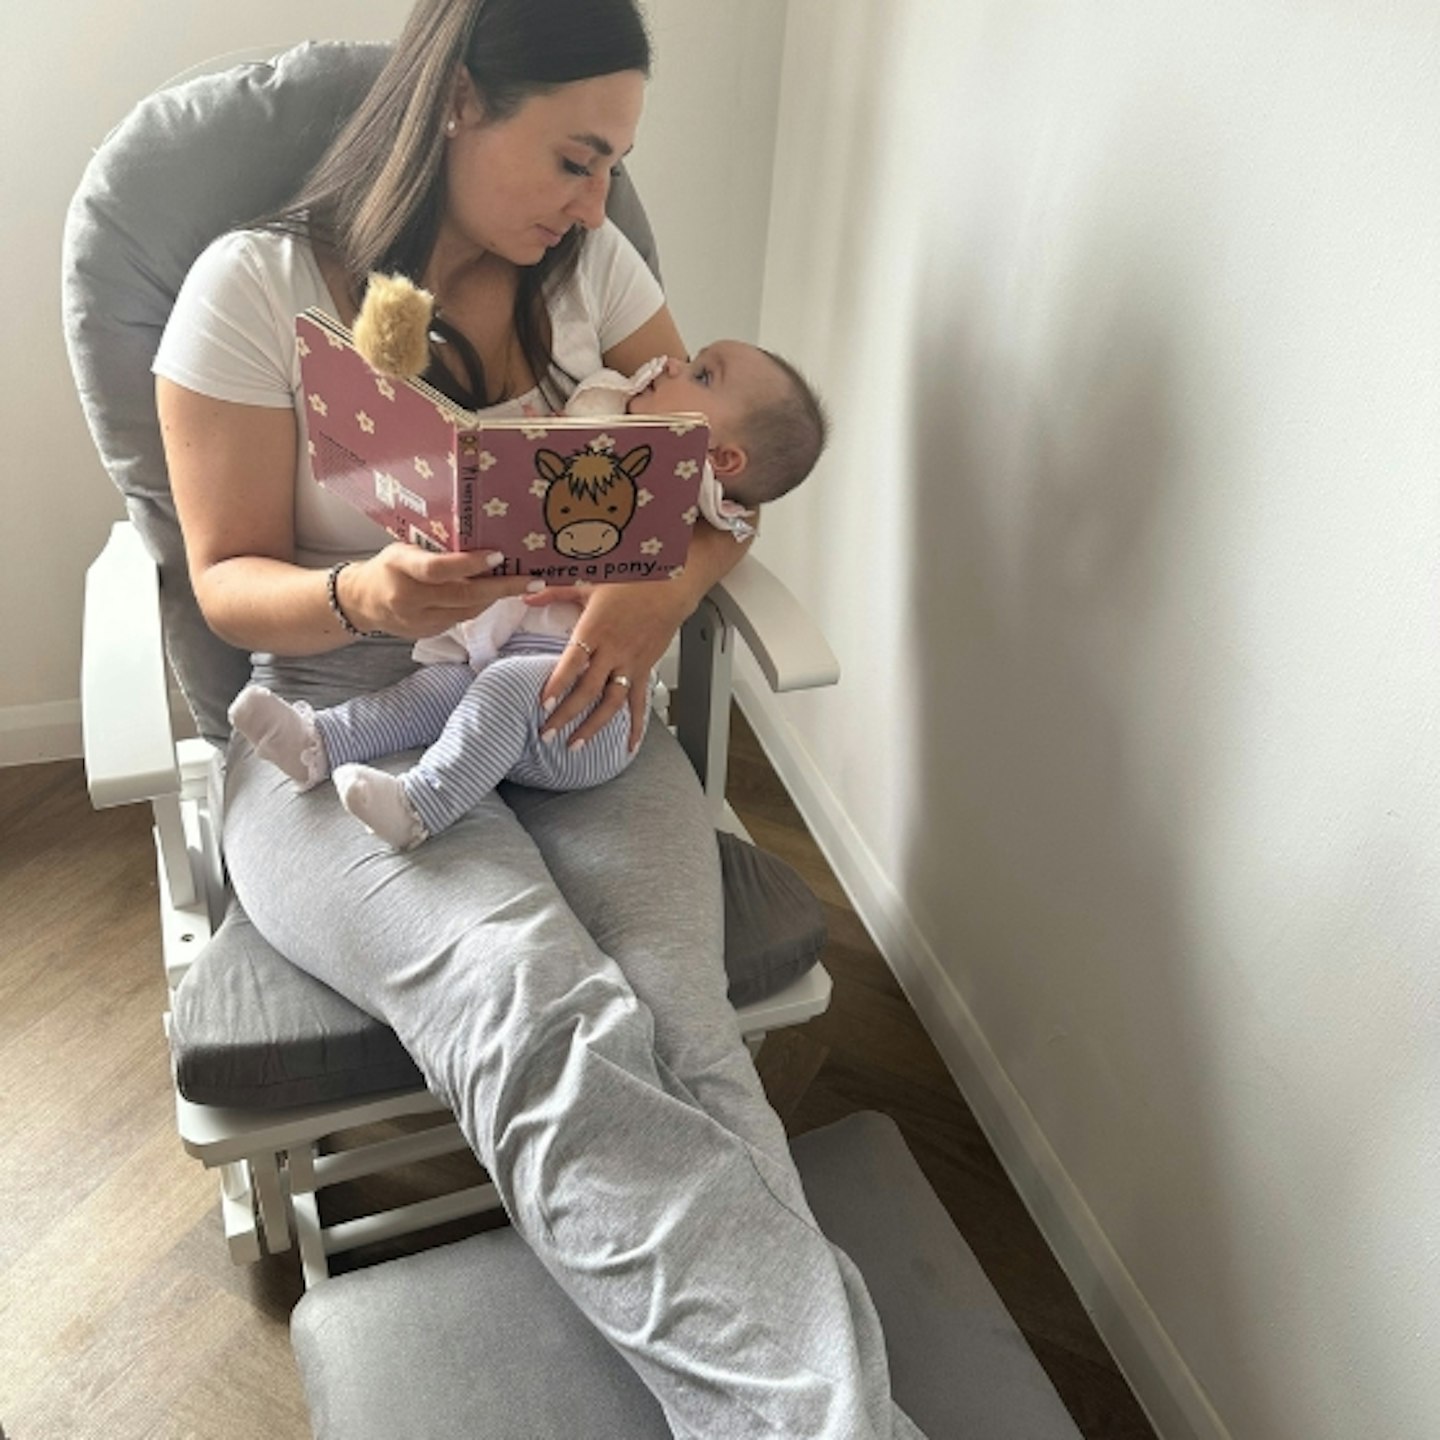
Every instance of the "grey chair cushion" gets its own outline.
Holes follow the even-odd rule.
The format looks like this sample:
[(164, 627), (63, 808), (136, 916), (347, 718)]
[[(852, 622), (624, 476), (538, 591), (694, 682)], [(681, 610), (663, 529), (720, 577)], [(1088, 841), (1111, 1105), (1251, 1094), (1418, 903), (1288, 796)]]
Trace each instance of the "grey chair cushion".
[[(512, 1230), (500, 1229), (452, 1245), (325, 1281), (307, 1293), (292, 1316), (292, 1339), (318, 1440), (572, 1440), (579, 1436), (663, 1440), (670, 1434), (658, 1406), (626, 1364), (602, 1341)], [(1079, 1440), (1079, 1431), (889, 1119), (864, 1112), (794, 1141), (793, 1153), (823, 1231), (855, 1260), (867, 1281), (885, 1328), (896, 1400), (931, 1440)]]
[[(264, 940), (235, 901), (225, 920), (181, 982), (173, 998), (169, 1040), (179, 1090), (188, 1100), (203, 1104), (266, 1109), (325, 1103), (421, 1085), (419, 1071), (390, 1029), (288, 961)], [(826, 938), (819, 904), (794, 870), (779, 859), (722, 832), (719, 836), (725, 897), (725, 956), (732, 1002), (743, 1006), (777, 993), (815, 964)]]
[[(388, 49), (379, 43), (317, 42), (298, 46), (269, 62), (247, 64), (184, 82), (147, 98), (105, 139), (88, 166), (66, 217), (63, 264), (63, 318), (71, 362), (84, 410), (103, 463), (126, 500), (127, 510), (161, 569), (161, 599), (169, 658), (202, 735), (219, 742), (229, 734), (225, 710), (248, 676), (248, 657), (216, 638), (204, 623), (191, 592), (159, 434), (151, 364), (179, 287), (198, 254), (218, 235), (281, 206), (295, 191), (378, 75)], [(611, 188), (608, 210), (658, 274), (653, 236), (633, 187), (623, 173)]]
[(200, 616), (191, 592), (161, 444), (150, 366), (179, 288), (194, 260), (217, 235), (281, 205), (321, 154), (384, 63), (385, 46), (312, 43), (288, 52), (271, 64), (255, 64), (195, 79), (146, 98), (107, 138), (90, 162), (68, 213), (64, 241), (64, 325), (80, 398), (103, 461), (161, 572), (161, 597), (168, 652), (202, 735), (219, 740), (229, 733), (224, 710), (247, 677), (249, 658), (214, 637)]

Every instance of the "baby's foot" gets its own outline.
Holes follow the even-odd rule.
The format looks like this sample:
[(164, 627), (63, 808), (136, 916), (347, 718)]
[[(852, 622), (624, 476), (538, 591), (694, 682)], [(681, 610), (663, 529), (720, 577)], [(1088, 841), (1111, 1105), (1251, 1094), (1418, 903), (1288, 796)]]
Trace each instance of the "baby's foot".
[(323, 741), (315, 725), (313, 711), (304, 701), (292, 705), (262, 686), (248, 685), (235, 700), (227, 713), (232, 726), (250, 742), (260, 757), (274, 764), (288, 775), (303, 792), (327, 778), (329, 768)]
[(334, 770), (334, 784), (343, 806), (375, 834), (398, 850), (411, 850), (429, 836), (407, 798), (400, 778), (362, 764), (343, 764)]

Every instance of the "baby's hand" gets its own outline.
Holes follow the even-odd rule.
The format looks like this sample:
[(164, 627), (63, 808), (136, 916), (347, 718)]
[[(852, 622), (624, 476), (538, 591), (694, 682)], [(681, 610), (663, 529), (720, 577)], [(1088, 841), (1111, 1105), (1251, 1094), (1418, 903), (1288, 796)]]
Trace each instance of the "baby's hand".
[(583, 609), (596, 588), (591, 582), (580, 582), (570, 585), (544, 586), (541, 582), (531, 581), (523, 598), (526, 606), (539, 607), (561, 603), (573, 603)]

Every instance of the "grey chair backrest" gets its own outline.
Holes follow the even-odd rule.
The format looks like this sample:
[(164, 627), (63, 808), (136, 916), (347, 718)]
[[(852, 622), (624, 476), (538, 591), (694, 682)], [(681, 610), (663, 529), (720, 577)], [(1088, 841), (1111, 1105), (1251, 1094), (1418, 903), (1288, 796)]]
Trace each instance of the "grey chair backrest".
[[(105, 139), (87, 168), (67, 214), (63, 257), (63, 316), (67, 344), (81, 402), (103, 464), (123, 495), (128, 513), (160, 567), (162, 612), (170, 662), (202, 735), (220, 742), (229, 734), (225, 710), (248, 676), (249, 657), (220, 640), (206, 626), (191, 591), (163, 453), (150, 366), (181, 283), (197, 257), (219, 234), (282, 205), (304, 179), (375, 79), (389, 51), (381, 44), (313, 41), (266, 62), (245, 64), (174, 85), (147, 98)], [(610, 191), (610, 214), (658, 275), (655, 242), (637, 195), (623, 171)]]

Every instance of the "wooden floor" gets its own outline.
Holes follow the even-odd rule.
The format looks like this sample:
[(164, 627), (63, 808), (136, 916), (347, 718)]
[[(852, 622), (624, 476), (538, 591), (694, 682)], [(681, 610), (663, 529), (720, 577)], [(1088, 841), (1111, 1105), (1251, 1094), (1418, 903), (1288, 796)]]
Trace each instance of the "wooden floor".
[[(0, 1440), (304, 1440), (310, 1433), (288, 1342), (287, 1317), (301, 1290), (292, 1255), (234, 1268), (225, 1256), (213, 1178), (185, 1156), (175, 1138), (161, 1016), (163, 1005), (149, 820), (141, 810), (91, 812), (77, 762), (0, 770)], [(922, 1029), (742, 724), (732, 760), (731, 797), (757, 841), (795, 864), (824, 903), (831, 939), (824, 959), (836, 983), (831, 1010), (809, 1025), (768, 1040), (759, 1063), (769, 1094), (793, 1134), (868, 1107), (891, 1114), (1088, 1440), (1148, 1440), (1153, 1434), (996, 1161)]]

